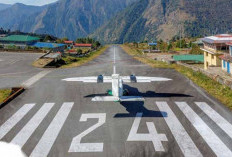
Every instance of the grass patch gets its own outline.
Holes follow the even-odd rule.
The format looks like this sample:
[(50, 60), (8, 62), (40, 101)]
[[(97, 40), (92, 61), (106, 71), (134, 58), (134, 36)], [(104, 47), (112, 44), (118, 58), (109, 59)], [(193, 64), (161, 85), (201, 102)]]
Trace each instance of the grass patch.
[(101, 48), (96, 51), (91, 53), (88, 55), (84, 57), (78, 58), (80, 57), (76, 57), (68, 56), (62, 58), (64, 62), (64, 65), (61, 66), (61, 68), (68, 68), (77, 67), (90, 61), (94, 59), (103, 53), (108, 47), (109, 46), (105, 46)]
[(226, 106), (232, 110), (232, 90), (228, 87), (219, 83), (216, 81), (207, 76), (200, 72), (196, 72), (191, 69), (180, 65), (174, 64), (170, 65), (166, 63), (160, 61), (156, 61), (149, 58), (144, 55), (143, 55), (134, 48), (127, 45), (123, 45), (121, 46), (127, 53), (143, 63), (150, 65), (151, 67), (158, 68), (170, 68), (174, 69), (190, 79), (196, 84), (202, 88), (221, 102)]
[(0, 89), (0, 103), (1, 103), (10, 95), (11, 91), (10, 89)]

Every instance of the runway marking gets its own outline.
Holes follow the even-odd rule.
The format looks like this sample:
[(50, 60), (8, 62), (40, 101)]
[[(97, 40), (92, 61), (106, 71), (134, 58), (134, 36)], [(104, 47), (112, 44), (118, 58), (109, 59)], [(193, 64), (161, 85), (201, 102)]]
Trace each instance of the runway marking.
[(43, 77), (47, 75), (47, 74), (51, 72), (52, 71), (45, 70), (47, 71), (42, 71), (32, 77), (26, 81), (22, 83), (22, 86), (27, 87), (29, 87), (35, 83)]
[(209, 105), (204, 102), (195, 102), (200, 109), (215, 122), (224, 132), (230, 136), (231, 139), (232, 137), (232, 124), (231, 124), (225, 119), (209, 106)]
[(11, 142), (12, 143), (19, 145), (21, 148), (25, 144), (30, 137), (43, 120), (54, 105), (54, 103), (45, 103), (39, 110), (21, 130), (14, 138)]
[(72, 102), (65, 102), (59, 110), (58, 112), (52, 121), (49, 126), (44, 133), (42, 137), (34, 149), (30, 156), (31, 157), (44, 157), (48, 155), (59, 133), (72, 108), (74, 103)]
[(191, 138), (186, 131), (173, 112), (169, 106), (166, 102), (156, 102), (157, 105), (160, 111), (165, 112), (167, 112), (168, 117), (164, 117), (164, 121), (165, 120), (173, 135), (182, 152), (185, 157), (193, 157), (193, 156), (197, 157), (201, 157), (202, 155), (194, 143)]
[(229, 148), (226, 147), (226, 146), (219, 138), (207, 125), (185, 102), (176, 102), (177, 105), (187, 118), (192, 124), (202, 137), (212, 150), (217, 156), (224, 157), (231, 157), (232, 155), (232, 153)]
[(80, 121), (87, 121), (87, 119), (92, 118), (97, 118), (98, 120), (98, 122), (94, 125), (89, 128), (80, 134), (73, 138), (72, 142), (69, 149), (69, 152), (103, 152), (103, 149), (104, 143), (81, 143), (81, 139), (85, 136), (93, 131), (104, 124), (106, 120), (106, 113), (96, 113), (92, 114), (82, 114)]
[(23, 106), (13, 115), (3, 124), (1, 125), (0, 130), (0, 139), (1, 139), (17, 124), (31, 109), (36, 105), (34, 104), (26, 104)]
[(115, 55), (116, 51), (114, 46), (114, 61), (113, 74), (116, 74), (116, 67), (115, 63), (116, 63)]
[(149, 132), (150, 133), (144, 134), (137, 133), (141, 119), (143, 113), (137, 113), (131, 129), (129, 135), (127, 139), (127, 141), (151, 141), (153, 143), (155, 151), (165, 151), (165, 150), (162, 144), (162, 141), (168, 141), (166, 135), (164, 134), (158, 134), (155, 126), (153, 122), (146, 122)]

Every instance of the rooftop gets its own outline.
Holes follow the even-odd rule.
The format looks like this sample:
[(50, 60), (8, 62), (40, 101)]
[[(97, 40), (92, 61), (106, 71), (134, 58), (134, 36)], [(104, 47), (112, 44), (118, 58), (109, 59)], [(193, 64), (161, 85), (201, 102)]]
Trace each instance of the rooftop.
[(219, 35), (211, 36), (203, 38), (202, 41), (205, 42), (213, 44), (218, 44), (216, 43), (221, 44), (219, 43), (224, 44), (230, 42), (232, 42), (232, 35), (230, 34), (221, 34)]
[(71, 44), (75, 42), (72, 41), (64, 41), (65, 44)]
[(204, 62), (204, 55), (174, 55), (173, 58), (175, 61), (191, 61)]
[(6, 37), (0, 38), (1, 41), (19, 42), (23, 42), (36, 41), (40, 40), (40, 38), (31, 36), (21, 35), (11, 35)]
[(40, 48), (54, 48), (63, 46), (66, 44), (49, 43), (43, 42), (38, 42), (30, 46), (34, 46)]
[(79, 43), (75, 44), (75, 46), (80, 47), (91, 47), (93, 45), (91, 44), (77, 44)]

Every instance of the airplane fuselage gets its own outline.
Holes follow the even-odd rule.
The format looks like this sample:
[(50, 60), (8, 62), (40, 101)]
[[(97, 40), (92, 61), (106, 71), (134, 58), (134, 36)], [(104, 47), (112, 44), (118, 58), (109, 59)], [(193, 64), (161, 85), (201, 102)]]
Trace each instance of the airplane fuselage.
[(119, 97), (123, 96), (123, 80), (121, 79), (119, 74), (112, 74), (112, 95), (116, 97)]

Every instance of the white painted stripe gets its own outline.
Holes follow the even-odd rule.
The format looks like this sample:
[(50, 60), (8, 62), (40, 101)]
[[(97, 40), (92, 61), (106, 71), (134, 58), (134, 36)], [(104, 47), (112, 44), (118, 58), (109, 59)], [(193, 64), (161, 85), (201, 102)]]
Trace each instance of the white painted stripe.
[(70, 112), (72, 108), (74, 103), (72, 102), (69, 103), (67, 102), (62, 105), (62, 106), (49, 126), (46, 130), (42, 137), (31, 154), (30, 157), (44, 157), (48, 155), (50, 150), (52, 147), (62, 127)]
[(39, 110), (32, 118), (21, 130), (14, 138), (11, 142), (12, 143), (19, 145), (21, 148), (25, 144), (30, 137), (43, 120), (54, 105), (54, 103), (45, 103)]
[(230, 136), (231, 139), (232, 137), (232, 124), (231, 124), (225, 119), (214, 110), (208, 105), (204, 102), (195, 102), (199, 108), (207, 114), (207, 116), (209, 116), (220, 128)]
[(35, 83), (43, 77), (47, 75), (47, 74), (51, 72), (52, 71), (42, 71), (40, 72), (26, 81), (22, 83), (22, 86), (27, 87), (29, 87)]
[(2, 125), (0, 128), (0, 139), (1, 139), (17, 124), (31, 109), (36, 105), (34, 104), (26, 104), (23, 106), (13, 115), (3, 124)]
[(207, 125), (185, 102), (176, 102), (177, 105), (180, 109), (185, 115), (202, 137), (212, 150), (217, 156), (224, 157), (231, 157), (232, 155), (232, 153), (229, 148), (226, 147), (226, 146), (219, 138)]
[(167, 117), (164, 116), (164, 120), (165, 120), (173, 135), (182, 152), (185, 157), (201, 157), (202, 155), (190, 137), (184, 128), (175, 115), (171, 109), (166, 102), (156, 102), (157, 105), (160, 111), (165, 112), (167, 113)]

